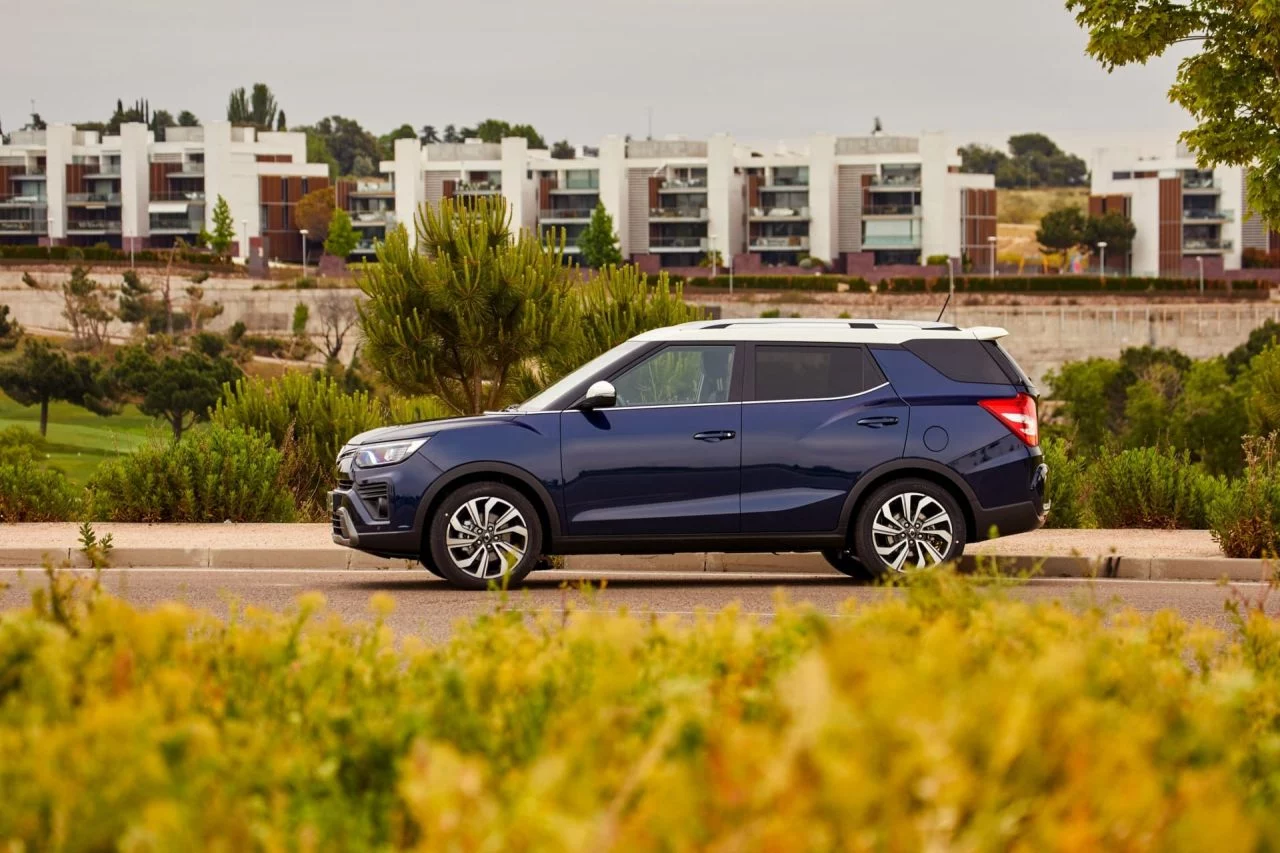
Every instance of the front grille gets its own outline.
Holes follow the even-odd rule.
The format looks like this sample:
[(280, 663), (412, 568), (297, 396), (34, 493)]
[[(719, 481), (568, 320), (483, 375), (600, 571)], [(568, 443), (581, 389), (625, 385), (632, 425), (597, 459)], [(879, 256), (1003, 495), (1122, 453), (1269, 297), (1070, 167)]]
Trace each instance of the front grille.
[(331, 525), (333, 534), (344, 537), (345, 539), (345, 536), (338, 513), (335, 512), (331, 514)]
[(339, 474), (337, 478), (337, 488), (340, 490), (350, 490), (354, 482), (348, 477)]
[(373, 481), (359, 483), (355, 488), (356, 493), (360, 498), (372, 516), (378, 519), (388, 519), (390, 492), (389, 483), (385, 481)]

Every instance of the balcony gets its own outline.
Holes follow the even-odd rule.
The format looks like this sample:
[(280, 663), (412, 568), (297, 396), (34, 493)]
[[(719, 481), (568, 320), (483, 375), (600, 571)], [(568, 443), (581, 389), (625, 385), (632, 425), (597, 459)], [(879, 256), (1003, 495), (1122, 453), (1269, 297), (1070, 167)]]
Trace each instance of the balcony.
[(376, 251), (376, 247), (381, 241), (369, 239), (358, 241), (352, 254), (372, 254)]
[(921, 235), (872, 235), (864, 235), (862, 241), (862, 247), (867, 250), (881, 248), (889, 249), (894, 248), (921, 248)]
[(593, 213), (593, 208), (563, 208), (561, 209), (544, 209), (539, 211), (539, 222), (585, 222), (590, 220)]
[(1202, 175), (1184, 175), (1182, 183), (1183, 192), (1200, 193), (1205, 193), (1218, 192), (1222, 189), (1220, 179), (1212, 176)]
[(872, 190), (882, 191), (921, 188), (921, 175), (918, 170), (907, 172), (894, 172), (886, 174), (873, 175), (870, 186)]
[(70, 193), (66, 196), (68, 205), (119, 205), (122, 197), (119, 193)]
[(38, 206), (39, 207), (47, 207), (47, 197), (37, 195), (13, 194), (0, 194), (0, 207), (11, 207), (22, 208)]
[(660, 236), (649, 238), (649, 247), (651, 251), (664, 251), (673, 250), (677, 251), (704, 250), (709, 246), (707, 237), (689, 236)]
[(1183, 251), (1189, 253), (1214, 253), (1231, 251), (1233, 247), (1233, 241), (1228, 239), (1204, 238), (1192, 238), (1183, 240)]
[(467, 196), (496, 195), (501, 193), (501, 186), (500, 182), (484, 181), (479, 182), (463, 182), (458, 184), (454, 193), (458, 196)]
[(705, 177), (690, 177), (686, 178), (674, 178), (667, 180), (665, 184), (659, 188), (659, 192), (704, 191), (707, 189), (707, 181)]
[(85, 173), (85, 178), (90, 179), (111, 179), (120, 177), (120, 163), (109, 163), (104, 165), (90, 166)]
[(106, 234), (121, 234), (122, 223), (118, 221), (98, 220), (72, 220), (67, 223), (67, 229), (69, 233)]
[(204, 191), (190, 190), (184, 191), (153, 191), (150, 196), (150, 201), (169, 202), (179, 202), (202, 203), (207, 199)]
[(204, 176), (205, 172), (203, 163), (184, 163), (181, 169), (167, 173), (166, 177), (169, 179), (196, 178), (200, 178)]
[(751, 221), (804, 221), (810, 219), (810, 209), (806, 207), (793, 208), (789, 207), (775, 207), (771, 208), (751, 208), (749, 217)]
[(44, 235), (48, 233), (47, 221), (43, 216), (35, 219), (0, 219), (0, 234), (15, 234)]
[(705, 207), (683, 206), (663, 206), (650, 209), (650, 219), (697, 221), (705, 221), (709, 219), (709, 210)]
[(21, 174), (13, 174), (9, 177), (13, 181), (33, 180), (38, 181), (43, 181), (47, 179), (46, 170), (42, 167), (31, 167)]
[(1194, 221), (1195, 223), (1210, 222), (1234, 222), (1234, 210), (1190, 209), (1183, 209), (1183, 221)]
[(862, 212), (864, 217), (910, 217), (919, 218), (922, 214), (921, 205), (905, 204), (871, 204), (864, 206)]
[(394, 226), (397, 220), (394, 211), (386, 210), (360, 210), (348, 212), (354, 227), (383, 227)]
[(350, 191), (350, 195), (354, 197), (383, 198), (393, 198), (395, 193), (394, 187), (389, 183), (365, 182), (359, 182), (355, 188)]
[(203, 221), (162, 215), (151, 215), (150, 220), (150, 233), (155, 234), (197, 234), (203, 226)]
[(789, 236), (754, 236), (750, 238), (749, 247), (750, 251), (807, 251), (810, 244), (809, 236), (791, 235)]

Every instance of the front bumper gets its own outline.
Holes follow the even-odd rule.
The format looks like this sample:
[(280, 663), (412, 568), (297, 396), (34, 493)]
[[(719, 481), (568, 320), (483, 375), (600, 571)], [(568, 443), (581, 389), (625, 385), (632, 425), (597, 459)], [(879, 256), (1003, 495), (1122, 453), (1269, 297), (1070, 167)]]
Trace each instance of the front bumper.
[(350, 490), (336, 489), (329, 493), (331, 515), (332, 539), (336, 544), (382, 556), (416, 559), (421, 555), (421, 537), (415, 529), (392, 529), (388, 524), (376, 522), (369, 517), (361, 502)]

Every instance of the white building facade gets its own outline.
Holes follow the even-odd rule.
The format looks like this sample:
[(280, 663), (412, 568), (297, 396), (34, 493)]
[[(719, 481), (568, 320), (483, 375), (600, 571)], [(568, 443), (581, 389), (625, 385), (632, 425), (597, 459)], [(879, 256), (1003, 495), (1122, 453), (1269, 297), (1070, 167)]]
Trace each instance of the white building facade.
[(918, 138), (814, 136), (798, 147), (761, 152), (722, 135), (703, 141), (678, 139), (636, 140), (608, 137), (587, 156), (554, 160), (546, 150), (530, 150), (523, 139), (423, 145), (414, 140), (397, 141), (394, 161), (383, 162), (382, 171), (394, 177), (395, 219), (410, 224), (418, 204), (438, 204), (442, 199), (502, 195), (511, 209), (513, 225), (535, 233), (563, 235), (570, 257), (598, 202), (613, 218), (623, 256), (649, 271), (693, 268), (713, 260), (742, 272), (794, 271), (806, 258), (838, 271), (854, 273), (879, 266), (914, 266), (940, 256), (988, 264), (995, 234), (995, 189), (992, 175), (960, 174), (960, 158), (942, 134), (926, 134)]
[(305, 193), (330, 185), (326, 165), (306, 163), (306, 139), (303, 133), (261, 132), (223, 122), (211, 122), (201, 127), (169, 127), (162, 142), (143, 124), (123, 124), (118, 135), (104, 136), (60, 123), (38, 131), (14, 131), (0, 148), (0, 244), (67, 245), (106, 245), (123, 250), (167, 247), (180, 238), (191, 244), (202, 229), (213, 231), (213, 205), (220, 195), (228, 202), (237, 236), (236, 253), (245, 255), (251, 244), (260, 246), (267, 257), (294, 260), (301, 255), (302, 238), (292, 217), (292, 208)]
[(1098, 149), (1092, 156), (1090, 214), (1097, 215), (1114, 212), (1127, 216), (1137, 229), (1129, 259), (1108, 252), (1108, 269), (1126, 265), (1133, 276), (1180, 276), (1214, 275), (1241, 268), (1243, 250), (1250, 248), (1268, 250), (1273, 236), (1260, 220), (1250, 214), (1245, 199), (1246, 170), (1236, 167), (1201, 169), (1185, 147), (1169, 145), (1168, 150), (1147, 152), (1131, 149)]

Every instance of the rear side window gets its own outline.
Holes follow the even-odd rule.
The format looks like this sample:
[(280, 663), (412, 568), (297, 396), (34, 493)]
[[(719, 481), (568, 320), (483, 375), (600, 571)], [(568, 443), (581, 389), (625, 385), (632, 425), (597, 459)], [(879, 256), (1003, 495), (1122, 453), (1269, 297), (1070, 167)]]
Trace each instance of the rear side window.
[(981, 341), (974, 339), (918, 339), (903, 343), (904, 347), (947, 378), (959, 382), (1008, 385), (1012, 380), (996, 361)]
[(758, 401), (820, 399), (851, 396), (882, 384), (885, 380), (877, 365), (872, 362), (862, 346), (757, 345), (754, 350), (754, 399)]

